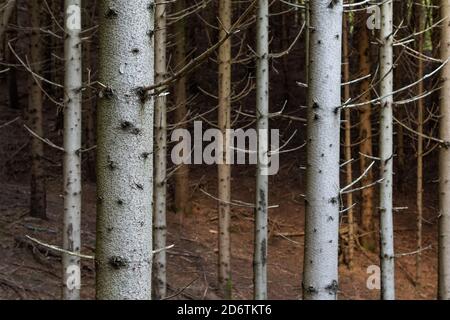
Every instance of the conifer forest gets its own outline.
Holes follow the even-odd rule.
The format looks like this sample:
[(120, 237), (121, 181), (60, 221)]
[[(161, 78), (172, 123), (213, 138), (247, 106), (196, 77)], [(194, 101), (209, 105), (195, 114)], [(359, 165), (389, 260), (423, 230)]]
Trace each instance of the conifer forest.
[(446, 300), (450, 300), (450, 0), (0, 0), (0, 300)]

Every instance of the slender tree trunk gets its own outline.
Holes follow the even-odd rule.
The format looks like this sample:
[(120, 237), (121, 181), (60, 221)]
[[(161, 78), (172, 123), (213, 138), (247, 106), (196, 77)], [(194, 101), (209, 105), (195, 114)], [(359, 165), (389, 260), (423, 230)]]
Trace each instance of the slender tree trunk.
[[(439, 287), (438, 291), (439, 299), (446, 300), (450, 300), (450, 193), (449, 189), (450, 183), (450, 148), (447, 146), (440, 149), (440, 156), (439, 165), (440, 169), (439, 190), (440, 197), (439, 204), (439, 281)], [(441, 105), (440, 130), (440, 138), (445, 141), (450, 141), (450, 110), (448, 107), (450, 103), (450, 64), (447, 63), (443, 68), (442, 75)], [(450, 58), (450, 0), (440, 0), (441, 12), (442, 26), (441, 37), (441, 59), (445, 61)]]
[[(360, 239), (362, 246), (368, 250), (373, 251), (376, 249), (375, 233), (374, 228), (374, 188), (364, 188), (361, 192), (361, 228), (363, 234)], [(359, 132), (359, 140), (361, 141), (359, 146), (360, 158), (360, 170), (362, 174), (369, 166), (371, 161), (369, 158), (373, 156), (372, 137), (371, 106), (368, 104), (359, 108), (359, 119), (360, 123)], [(364, 76), (371, 74), (369, 39), (369, 33), (366, 25), (367, 13), (362, 13), (359, 17), (357, 34), (359, 58), (359, 75)], [(360, 84), (361, 100), (364, 102), (371, 100), (370, 79), (363, 79)], [(371, 169), (361, 181), (362, 186), (367, 186), (373, 184), (373, 172)]]
[(338, 255), (340, 186), (339, 188), (340, 115), (341, 95), (342, 22), (343, 6), (341, 1), (316, 0), (310, 3), (311, 24), (310, 33), (310, 59), (308, 113), (308, 134), (306, 203), (305, 248), (303, 280), (303, 298), (309, 300), (317, 300), (336, 299), (338, 288)]
[(153, 34), (154, 0), (101, 0), (99, 8), (100, 24), (99, 81), (105, 86), (102, 90), (98, 108), (97, 194), (98, 198), (97, 209), (96, 289), (98, 299), (151, 299), (152, 247), (153, 149), (153, 109), (152, 98), (141, 88), (153, 84), (154, 70)]
[[(346, 185), (350, 185), (353, 181), (352, 166), (351, 132), (351, 111), (348, 107), (344, 112), (345, 124), (344, 157), (346, 164), (345, 170), (346, 174)], [(353, 199), (353, 195), (351, 192), (346, 194), (346, 204), (348, 228), (348, 238), (346, 263), (351, 270), (353, 266), (353, 260), (355, 240), (354, 237), (354, 222)], [(350, 62), (348, 38), (349, 29), (347, 16), (344, 17), (343, 32), (343, 56), (344, 60), (343, 81), (346, 83), (350, 81)], [(344, 91), (344, 101), (348, 101), (350, 98), (350, 86), (345, 84)]]
[[(166, 223), (166, 200), (167, 162), (166, 158), (167, 152), (167, 114), (166, 105), (167, 101), (165, 92), (166, 87), (158, 88), (158, 94), (155, 100), (155, 138), (156, 144), (155, 167), (155, 189), (154, 244), (155, 250), (161, 249), (166, 247), (167, 228)], [(167, 39), (166, 26), (166, 9), (165, 0), (156, 0), (155, 19), (155, 83), (160, 83), (164, 81), (167, 73), (166, 66), (166, 43)], [(154, 256), (154, 277), (155, 299), (161, 299), (165, 298), (167, 285), (166, 274), (166, 251), (162, 250)]]
[[(31, 166), (30, 215), (39, 218), (46, 219), (46, 179), (43, 159), (44, 153), (44, 143), (39, 139), (33, 137), (31, 141), (31, 153), (32, 161)], [(31, 74), (29, 76), (29, 96), (27, 117), (29, 128), (42, 138), (44, 136), (43, 123), (43, 98), (41, 88), (41, 80)], [(35, 74), (42, 75), (42, 45), (40, 33), (41, 0), (30, 1), (30, 6), (32, 33), (31, 31), (30, 64)]]
[[(189, 183), (189, 166), (183, 163), (175, 172), (175, 204), (176, 212), (184, 216), (191, 213), (191, 207), (189, 201), (190, 196)], [(186, 90), (186, 76), (176, 80), (175, 87), (175, 103), (176, 107), (175, 114), (175, 121), (179, 128), (187, 129), (187, 108), (186, 103), (187, 99)], [(176, 40), (174, 59), (174, 64), (177, 69), (182, 68), (186, 62), (186, 23), (185, 18), (175, 23), (175, 42)], [(177, 0), (175, 4), (175, 12), (182, 12), (185, 8), (185, 0)], [(186, 155), (180, 155), (183, 157)]]
[[(65, 7), (65, 65), (65, 78), (64, 138), (64, 168), (63, 173), (64, 197), (63, 249), (79, 253), (81, 245), (81, 207), (82, 185), (81, 167), (82, 113), (82, 45), (80, 36), (81, 30), (81, 0), (65, 0)], [(70, 300), (80, 299), (80, 258), (72, 255), (64, 254), (62, 263), (63, 269), (63, 299)]]
[(269, 139), (269, 33), (269, 7), (268, 0), (260, 0), (257, 12), (257, 25), (256, 48), (257, 61), (256, 80), (256, 96), (258, 145), (257, 149), (258, 155), (256, 185), (256, 193), (254, 255), (254, 298), (257, 300), (266, 300), (268, 296), (267, 293), (267, 256), (268, 234), (268, 191)]
[[(424, 115), (424, 99), (418, 99), (418, 126), (417, 130), (419, 134), (417, 136), (417, 184), (416, 188), (417, 196), (416, 200), (417, 202), (417, 248), (418, 252), (416, 256), (416, 282), (420, 287), (421, 277), (421, 262), (422, 240), (423, 201), (423, 156), (424, 144), (423, 137)], [(420, 1), (420, 3), (415, 3), (418, 17), (419, 27), (415, 32), (420, 32), (418, 44), (418, 52), (423, 52), (424, 48), (424, 33), (421, 32), (425, 29), (426, 13), (426, 9), (424, 1)], [(422, 78), (424, 74), (424, 62), (422, 59), (418, 59), (418, 78)], [(418, 90), (417, 95), (422, 96), (424, 92), (424, 81), (420, 81), (418, 85)]]
[[(231, 251), (230, 228), (231, 173), (231, 168), (227, 161), (230, 142), (226, 130), (230, 128), (231, 97), (231, 41), (229, 38), (219, 47), (218, 62), (219, 65), (218, 70), (219, 95), (218, 104), (218, 127), (224, 137), (220, 152), (220, 157), (222, 164), (218, 164), (218, 195), (219, 201), (218, 205), (219, 217), (219, 287), (225, 298), (231, 298), (232, 285), (231, 278)], [(232, 0), (223, 0), (219, 2), (219, 9), (220, 31), (219, 40), (226, 36), (227, 32), (231, 27), (232, 11)]]
[(380, 170), (382, 181), (380, 185), (380, 207), (381, 259), (381, 270), (382, 300), (391, 300), (395, 299), (395, 264), (393, 230), (393, 134), (393, 112), (392, 108), (393, 102), (393, 76), (394, 72), (393, 67), (393, 1), (387, 1), (382, 3), (381, 8), (381, 26), (380, 37), (381, 41), (380, 56), (380, 84), (381, 88), (380, 92), (381, 100), (380, 139), (380, 158), (381, 166)]

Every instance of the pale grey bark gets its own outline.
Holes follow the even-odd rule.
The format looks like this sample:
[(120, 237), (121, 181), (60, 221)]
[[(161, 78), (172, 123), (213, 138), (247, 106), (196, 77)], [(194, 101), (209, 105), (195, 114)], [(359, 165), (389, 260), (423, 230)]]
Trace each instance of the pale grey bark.
[[(439, 232), (439, 285), (438, 293), (439, 299), (450, 300), (450, 150), (448, 146), (440, 148), (439, 171)], [(441, 114), (440, 121), (440, 138), (445, 141), (450, 141), (450, 111), (449, 107), (450, 101), (450, 65), (448, 62), (443, 68), (442, 75), (441, 106), (440, 110)], [(441, 19), (445, 19), (442, 23), (441, 38), (441, 59), (446, 62), (450, 57), (450, 0), (440, 0)]]
[(153, 105), (152, 98), (142, 88), (153, 84), (154, 70), (153, 34), (154, 0), (101, 0), (99, 7), (100, 24), (99, 33), (100, 50), (99, 55), (99, 81), (104, 87), (100, 96), (98, 110), (98, 126), (97, 191), (98, 195), (97, 210), (96, 286), (98, 299), (151, 299), (153, 183)]
[[(81, 171), (82, 109), (82, 45), (80, 36), (81, 30), (81, 0), (65, 0), (65, 51), (64, 110), (64, 150), (63, 173), (64, 203), (63, 240), (63, 249), (79, 253), (81, 245), (80, 232), (82, 180)], [(62, 262), (63, 272), (63, 299), (76, 300), (80, 298), (80, 257), (64, 254)]]
[(340, 192), (339, 182), (340, 122), (341, 86), (341, 62), (342, 20), (343, 10), (342, 1), (317, 0), (310, 3), (310, 30), (308, 120), (308, 131), (306, 206), (305, 245), (303, 280), (303, 298), (309, 300), (324, 300), (337, 298), (338, 284), (338, 255)]
[(254, 296), (255, 300), (267, 300), (267, 257), (268, 235), (268, 194), (269, 136), (269, 28), (269, 9), (268, 0), (260, 0), (257, 11), (256, 52), (257, 57), (256, 82), (256, 96), (258, 143), (258, 147), (257, 151), (258, 155), (256, 185), (256, 193), (254, 255)]
[[(167, 113), (166, 104), (167, 104), (166, 93), (167, 87), (160, 87), (155, 102), (155, 139), (156, 143), (155, 166), (155, 179), (154, 240), (154, 249), (158, 250), (166, 247), (167, 228), (166, 224), (167, 164)], [(166, 0), (156, 0), (155, 19), (155, 83), (160, 83), (165, 80), (167, 72), (166, 63), (166, 44), (167, 40), (166, 23)], [(153, 263), (154, 269), (154, 277), (155, 299), (161, 299), (165, 298), (167, 289), (166, 270), (166, 251), (163, 250), (155, 254)]]
[(380, 132), (380, 164), (381, 162), (380, 174), (382, 181), (380, 185), (380, 228), (381, 246), (380, 250), (381, 270), (381, 294), (383, 300), (391, 300), (395, 299), (395, 264), (393, 230), (393, 142), (393, 112), (392, 108), (393, 102), (393, 36), (393, 1), (383, 1), (381, 7), (381, 23), (380, 38), (381, 42), (380, 55), (380, 96), (385, 98), (381, 99)]

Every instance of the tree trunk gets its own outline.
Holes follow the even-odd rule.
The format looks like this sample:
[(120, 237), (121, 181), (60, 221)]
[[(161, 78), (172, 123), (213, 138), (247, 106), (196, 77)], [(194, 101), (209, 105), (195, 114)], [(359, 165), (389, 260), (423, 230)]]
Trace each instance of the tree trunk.
[(260, 0), (257, 12), (256, 59), (257, 59), (256, 82), (256, 97), (258, 142), (257, 151), (258, 152), (257, 161), (256, 193), (254, 255), (254, 296), (255, 300), (266, 300), (268, 296), (267, 293), (267, 256), (268, 234), (268, 196), (269, 188), (268, 181), (269, 149), (269, 62), (269, 7), (268, 0)]
[[(191, 213), (191, 206), (189, 202), (190, 198), (189, 181), (189, 166), (183, 163), (175, 172), (175, 204), (176, 212), (184, 216)], [(176, 108), (175, 113), (175, 121), (179, 129), (187, 129), (187, 108), (186, 103), (187, 99), (186, 92), (186, 75), (175, 82), (175, 104)], [(175, 23), (175, 37), (176, 41), (174, 59), (174, 64), (177, 69), (181, 69), (186, 64), (186, 29), (185, 17)], [(175, 4), (175, 12), (181, 12), (185, 9), (185, 0), (177, 0)], [(183, 157), (186, 155), (179, 155)]]
[[(225, 131), (230, 128), (231, 97), (231, 41), (229, 38), (219, 47), (218, 60), (218, 83), (219, 87), (218, 98), (218, 126), (224, 138), (219, 155), (222, 164), (218, 164), (218, 196), (219, 200), (218, 204), (219, 220), (219, 284), (220, 290), (225, 298), (231, 298), (232, 283), (231, 282), (231, 255), (230, 226), (231, 174), (231, 168), (227, 161), (228, 155), (230, 151), (230, 142)], [(232, 9), (232, 0), (219, 1), (220, 39), (224, 38), (231, 27)]]
[[(361, 189), (361, 223), (362, 235), (360, 240), (363, 247), (368, 250), (373, 251), (376, 249), (376, 245), (374, 225), (374, 187)], [(373, 155), (372, 140), (371, 105), (367, 104), (359, 108), (359, 117), (360, 123), (359, 134), (360, 146), (359, 144), (360, 160), (360, 170), (362, 174), (369, 166)], [(359, 76), (366, 76), (371, 73), (369, 41), (369, 33), (366, 25), (367, 13), (359, 14), (359, 19), (357, 27), (357, 32), (359, 59)], [(360, 85), (361, 99), (364, 102), (371, 100), (371, 86), (370, 79), (368, 78), (361, 81)], [(371, 169), (361, 181), (362, 186), (367, 186), (373, 184), (373, 172)]]
[(387, 1), (382, 3), (381, 8), (381, 24), (380, 37), (381, 41), (380, 56), (380, 86), (381, 106), (380, 129), (380, 160), (381, 164), (380, 173), (382, 181), (380, 185), (380, 219), (381, 249), (380, 253), (381, 257), (381, 272), (382, 300), (391, 300), (395, 299), (395, 264), (393, 230), (393, 134), (393, 112), (392, 108), (393, 102), (393, 76), (394, 72), (393, 67), (393, 1)]
[[(43, 159), (44, 153), (44, 146), (43, 142), (35, 137), (32, 137), (31, 144), (31, 155), (32, 161), (31, 166), (30, 215), (39, 218), (46, 219), (46, 179)], [(43, 97), (41, 87), (42, 81), (31, 74), (29, 76), (29, 96), (27, 117), (29, 128), (40, 137), (44, 137), (43, 122)], [(36, 0), (30, 2), (30, 6), (32, 33), (31, 31), (30, 64), (35, 74), (42, 75), (42, 45), (40, 33), (40, 21), (42, 0)]]
[[(418, 99), (418, 125), (417, 132), (419, 133), (417, 136), (417, 181), (416, 189), (417, 195), (416, 202), (417, 200), (417, 248), (418, 252), (416, 256), (416, 282), (420, 287), (421, 277), (421, 262), (422, 240), (423, 201), (423, 161), (424, 141), (423, 137), (424, 115), (424, 99)], [(420, 3), (416, 3), (416, 10), (418, 18), (419, 29), (415, 32), (420, 32), (417, 51), (422, 53), (424, 50), (424, 33), (421, 32), (425, 30), (426, 14), (426, 9), (424, 1), (420, 1)], [(421, 79), (424, 74), (424, 61), (419, 58), (418, 61), (418, 78)], [(422, 96), (424, 92), (424, 80), (419, 82), (417, 96)]]
[[(439, 165), (440, 169), (439, 180), (439, 192), (440, 196), (439, 205), (439, 285), (438, 293), (439, 299), (446, 300), (450, 300), (450, 194), (449, 190), (450, 186), (450, 148), (447, 146), (440, 149), (440, 156)], [(450, 110), (448, 106), (450, 103), (450, 64), (447, 63), (443, 68), (442, 75), (442, 81), (440, 117), (440, 138), (445, 141), (450, 141)], [(441, 0), (441, 20), (443, 18), (441, 36), (441, 51), (440, 53), (442, 61), (447, 61), (450, 57), (450, 0)]]
[(306, 202), (305, 247), (303, 279), (303, 298), (309, 300), (315, 300), (336, 299), (338, 288), (338, 255), (340, 187), (339, 189), (340, 119), (341, 92), (342, 24), (343, 6), (341, 1), (318, 0), (310, 3), (311, 24), (310, 33), (310, 56), (308, 111), (308, 134)]
[(101, 0), (99, 8), (100, 23), (99, 32), (99, 81), (105, 86), (102, 90), (98, 108), (97, 194), (98, 198), (97, 209), (96, 290), (98, 299), (151, 299), (152, 247), (153, 149), (153, 106), (152, 99), (142, 88), (153, 84), (154, 71), (153, 22), (155, 3), (150, 0)]
[[(81, 30), (81, 0), (65, 0), (65, 7), (65, 60), (65, 78), (64, 85), (65, 89), (64, 128), (64, 163), (63, 170), (64, 204), (63, 245), (64, 250), (79, 253), (81, 245), (81, 204), (82, 188), (81, 163), (82, 117), (82, 45), (80, 36)], [(70, 300), (80, 299), (80, 258), (72, 255), (64, 254), (62, 262), (63, 270), (63, 299)]]
[[(166, 201), (167, 161), (166, 157), (167, 151), (167, 130), (166, 87), (162, 87), (158, 89), (158, 94), (155, 99), (155, 139), (156, 143), (155, 166), (155, 179), (154, 238), (154, 249), (158, 250), (166, 247), (167, 228), (166, 223)], [(167, 40), (166, 25), (166, 0), (156, 0), (155, 19), (155, 84), (163, 82), (166, 77), (166, 44)], [(166, 274), (166, 251), (162, 250), (154, 256), (154, 277), (155, 299), (161, 299), (165, 298), (167, 285)]]
[[(354, 231), (354, 222), (353, 199), (353, 194), (350, 192), (346, 194), (345, 209), (347, 213), (348, 231), (348, 242), (346, 250), (346, 263), (351, 270), (353, 266), (354, 244), (355, 246)], [(346, 164), (345, 168), (346, 178), (345, 182), (347, 186), (353, 182), (352, 165), (351, 133), (351, 111), (348, 107), (344, 112), (345, 128), (344, 151), (344, 157)], [(344, 83), (350, 82), (350, 60), (348, 38), (349, 29), (348, 24), (348, 20), (346, 16), (344, 16), (343, 31), (343, 60), (344, 58), (343, 71)], [(348, 83), (344, 88), (344, 101), (348, 101), (350, 98), (350, 86)]]

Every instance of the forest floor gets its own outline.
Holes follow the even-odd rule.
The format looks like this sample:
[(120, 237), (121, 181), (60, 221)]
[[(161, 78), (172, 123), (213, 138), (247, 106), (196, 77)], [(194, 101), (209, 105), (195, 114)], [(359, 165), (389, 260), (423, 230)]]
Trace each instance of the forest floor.
[[(63, 201), (58, 178), (53, 177), (48, 184), (48, 222), (28, 217), (29, 188), (27, 184), (20, 182), (2, 182), (0, 196), (0, 299), (60, 299), (61, 266), (60, 255), (34, 243), (25, 236), (31, 236), (49, 244), (60, 244)], [(181, 218), (168, 210), (168, 244), (175, 244), (174, 248), (168, 251), (168, 271), (169, 293), (175, 293), (192, 284), (174, 299), (210, 299), (219, 298), (216, 294), (217, 228), (217, 218), (216, 201), (205, 193), (215, 194), (215, 169), (194, 168), (191, 187), (193, 211), (191, 216)], [(297, 299), (301, 297), (301, 278), (303, 247), (304, 206), (300, 196), (302, 183), (295, 175), (287, 173), (271, 178), (270, 204), (280, 206), (270, 210), (270, 232), (268, 269), (269, 287), (269, 297), (273, 299)], [(397, 259), (396, 278), (397, 295), (399, 299), (434, 299), (436, 295), (437, 254), (436, 245), (436, 213), (429, 207), (426, 211), (424, 230), (424, 245), (432, 248), (423, 252), (422, 287), (415, 286), (415, 255), (407, 255)], [(253, 209), (244, 207), (234, 207), (232, 222), (232, 260), (234, 299), (252, 299), (252, 289)], [(355, 253), (353, 271), (342, 263), (340, 269), (340, 299), (377, 299), (381, 293), (377, 290), (369, 290), (366, 285), (368, 265), (378, 265), (377, 254), (358, 249)], [(415, 227), (414, 193), (406, 193), (396, 199), (396, 207), (410, 207), (395, 214), (395, 244), (397, 253), (407, 253), (415, 250)], [(95, 185), (87, 183), (84, 187), (82, 228), (83, 254), (93, 254), (95, 246)], [(254, 192), (253, 170), (237, 174), (233, 184), (233, 200), (251, 202)], [(84, 261), (82, 271), (82, 299), (94, 299), (95, 270), (92, 261)]]

